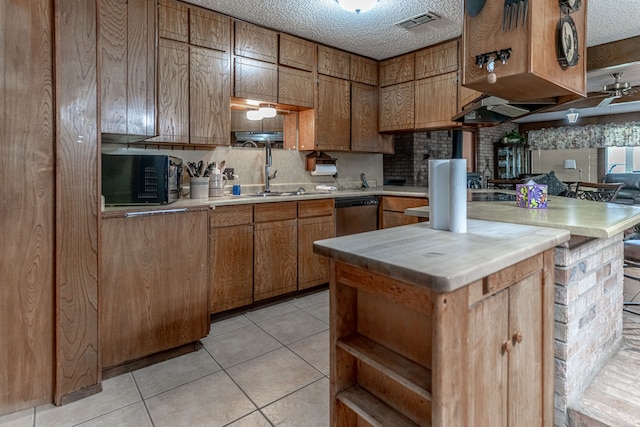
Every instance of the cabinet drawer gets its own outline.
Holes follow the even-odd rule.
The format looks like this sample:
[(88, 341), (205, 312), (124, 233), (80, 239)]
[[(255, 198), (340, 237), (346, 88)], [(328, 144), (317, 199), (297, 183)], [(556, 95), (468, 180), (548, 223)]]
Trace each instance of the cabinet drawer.
[(398, 197), (392, 197), (386, 196), (382, 198), (382, 209), (387, 211), (391, 211), (404, 213), (405, 210), (409, 208), (423, 206), (428, 206), (428, 198)]
[(303, 218), (312, 217), (333, 215), (335, 203), (334, 199), (320, 199), (314, 200), (302, 201), (298, 202), (298, 218)]
[(297, 209), (297, 202), (284, 202), (282, 203), (268, 203), (258, 204), (254, 206), (254, 222), (258, 223), (263, 222), (276, 221), (292, 219), (296, 219)]
[(240, 205), (236, 206), (219, 206), (209, 212), (210, 227), (218, 227), (240, 225), (251, 224), (252, 221), (253, 205)]

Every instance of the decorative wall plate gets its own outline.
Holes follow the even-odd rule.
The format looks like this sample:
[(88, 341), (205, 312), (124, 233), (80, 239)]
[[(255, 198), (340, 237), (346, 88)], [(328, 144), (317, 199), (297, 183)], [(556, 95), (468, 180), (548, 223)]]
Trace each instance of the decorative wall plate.
[(559, 5), (563, 13), (567, 14), (578, 11), (581, 5), (581, 0), (559, 0)]
[(480, 13), (484, 6), (486, 2), (486, 0), (465, 0), (465, 6), (467, 15), (471, 17), (475, 17), (476, 16)]
[(564, 68), (573, 67), (578, 64), (579, 56), (578, 36), (575, 24), (570, 15), (566, 15), (559, 20), (557, 31), (557, 56), (559, 64)]

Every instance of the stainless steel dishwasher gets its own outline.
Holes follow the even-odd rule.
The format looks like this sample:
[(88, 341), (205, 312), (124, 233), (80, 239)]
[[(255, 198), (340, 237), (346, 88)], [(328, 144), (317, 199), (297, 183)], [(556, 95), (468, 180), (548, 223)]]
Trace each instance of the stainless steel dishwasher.
[(377, 230), (378, 226), (378, 196), (360, 196), (336, 198), (335, 203), (336, 233), (336, 237), (363, 232)]

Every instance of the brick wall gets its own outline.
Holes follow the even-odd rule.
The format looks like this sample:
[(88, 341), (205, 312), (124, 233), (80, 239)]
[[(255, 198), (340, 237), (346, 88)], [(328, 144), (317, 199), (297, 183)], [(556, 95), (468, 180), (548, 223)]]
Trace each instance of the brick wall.
[[(452, 131), (439, 131), (421, 132), (398, 134), (394, 136), (395, 154), (383, 156), (385, 179), (405, 179), (408, 185), (428, 186), (428, 159), (451, 159), (452, 149)], [(493, 144), (510, 131), (518, 128), (518, 124), (507, 123), (496, 126), (479, 128), (477, 132), (477, 140), (478, 172), (484, 172), (488, 164), (491, 172), (495, 171), (494, 164)]]
[(623, 268), (623, 250), (622, 233), (608, 239), (593, 239), (570, 248), (557, 247), (555, 254), (555, 376), (554, 380), (555, 398), (555, 425), (565, 427), (569, 425), (567, 410), (570, 405), (578, 400), (582, 393), (620, 345), (622, 340)]

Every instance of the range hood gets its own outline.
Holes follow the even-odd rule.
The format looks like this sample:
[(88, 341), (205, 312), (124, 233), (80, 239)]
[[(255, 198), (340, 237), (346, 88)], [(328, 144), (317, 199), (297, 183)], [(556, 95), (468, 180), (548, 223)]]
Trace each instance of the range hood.
[(509, 101), (495, 96), (483, 95), (464, 107), (462, 112), (452, 118), (454, 121), (466, 124), (495, 124), (509, 121), (528, 114), (547, 106), (555, 104), (553, 102), (543, 101), (509, 102)]

